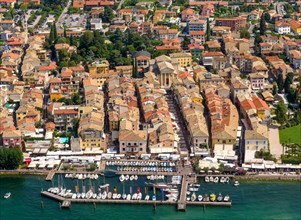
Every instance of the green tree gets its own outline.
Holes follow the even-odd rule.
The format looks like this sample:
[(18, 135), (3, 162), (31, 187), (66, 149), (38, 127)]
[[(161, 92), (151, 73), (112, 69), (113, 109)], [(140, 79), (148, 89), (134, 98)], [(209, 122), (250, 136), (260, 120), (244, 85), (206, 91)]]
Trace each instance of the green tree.
[(247, 28), (245, 27), (241, 29), (240, 32), (240, 38), (243, 38), (250, 39), (251, 36)]
[(183, 50), (188, 50), (188, 45), (191, 43), (188, 37), (186, 36), (185, 36), (182, 42), (182, 46)]
[(265, 20), (268, 22), (270, 22), (271, 18), (269, 13), (267, 11), (264, 15)]
[(293, 82), (293, 75), (294, 77), (293, 73), (289, 72), (291, 73), (288, 73), (286, 76), (285, 82), (284, 80), (284, 89), (287, 94), (289, 92), (290, 86)]
[(265, 35), (267, 27), (266, 26), (266, 21), (264, 15), (262, 15), (260, 21), (260, 35)]
[(207, 24), (206, 31), (206, 41), (210, 41), (211, 36), (211, 32), (209, 19), (207, 19), (207, 21), (206, 26)]
[(75, 93), (74, 95), (73, 93), (71, 100), (72, 98), (72, 102), (74, 105), (78, 105), (82, 104), (82, 100), (81, 96), (77, 93)]
[(111, 22), (114, 17), (114, 11), (109, 7), (105, 6), (104, 8), (104, 12), (101, 16), (101, 17), (103, 21), (103, 22), (110, 23), (111, 23)]
[(136, 59), (134, 59), (134, 65), (132, 77), (135, 78), (139, 77), (138, 76), (138, 67)]
[(23, 155), (22, 151), (18, 148), (0, 148), (0, 168), (5, 169), (9, 169), (9, 170), (13, 169), (17, 169), (20, 164), (22, 164), (23, 160)]
[(277, 105), (275, 110), (276, 118), (277, 121), (280, 125), (281, 123), (281, 126), (285, 124), (287, 120), (287, 107), (285, 105), (283, 100), (281, 99)]
[(281, 73), (279, 73), (277, 77), (277, 80), (278, 92), (281, 93), (284, 87), (284, 85), (283, 74)]
[(273, 82), (273, 87), (272, 94), (275, 95), (278, 93), (278, 89), (277, 84), (276, 82)]

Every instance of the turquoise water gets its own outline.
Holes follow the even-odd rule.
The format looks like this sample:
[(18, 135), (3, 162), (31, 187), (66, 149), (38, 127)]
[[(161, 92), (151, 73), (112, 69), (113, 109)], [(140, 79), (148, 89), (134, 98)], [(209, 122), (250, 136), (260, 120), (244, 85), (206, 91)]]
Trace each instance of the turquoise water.
[[(199, 219), (261, 219), (301, 219), (301, 182), (251, 182), (247, 183), (243, 182), (239, 187), (233, 187), (232, 184), (208, 184), (202, 183), (200, 189), (202, 194), (214, 192), (215, 193), (229, 194), (232, 198), (233, 204), (231, 208), (227, 207), (206, 207), (188, 206), (186, 212), (177, 212), (175, 206), (158, 206), (155, 212), (152, 206), (144, 205), (129, 205), (97, 204), (95, 208), (92, 204), (72, 204), (71, 209), (60, 209), (57, 201), (40, 196), (40, 190), (51, 186), (52, 182), (45, 182), (44, 177), (28, 176), (0, 176), (0, 220), (22, 219), (93, 219), (109, 219), (113, 220), (122, 219), (141, 219), (145, 220), (150, 219), (170, 220)], [(122, 192), (123, 186), (119, 184), (117, 179), (106, 179), (106, 182), (117, 186), (118, 191)], [(141, 179), (136, 183), (126, 183), (125, 189), (132, 185), (134, 192), (137, 184), (145, 181)], [(9, 199), (2, 199), (2, 196), (10, 190), (13, 196)], [(68, 186), (73, 186), (77, 181), (67, 180), (63, 182)], [(97, 186), (101, 181), (91, 182), (91, 185)], [(84, 185), (90, 185), (90, 181), (85, 181)], [(41, 209), (41, 201), (45, 206)], [(57, 185), (57, 179), (53, 182)], [(143, 186), (140, 191), (144, 191)]]
[(60, 137), (60, 143), (68, 143), (69, 139), (68, 137)]

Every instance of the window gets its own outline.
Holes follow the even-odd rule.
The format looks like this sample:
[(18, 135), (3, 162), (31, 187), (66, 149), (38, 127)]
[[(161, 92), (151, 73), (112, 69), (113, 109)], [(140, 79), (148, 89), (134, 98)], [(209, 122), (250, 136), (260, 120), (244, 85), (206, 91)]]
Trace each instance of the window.
[(140, 146), (142, 146), (142, 143), (140, 143)]
[(144, 150), (142, 149), (144, 148), (140, 148), (140, 151)]
[(123, 151), (125, 151), (125, 148), (122, 148)]
[(128, 143), (129, 146), (131, 146), (131, 143)]
[(135, 147), (137, 144), (138, 143), (134, 143)]
[(123, 147), (125, 144), (126, 143), (122, 143)]

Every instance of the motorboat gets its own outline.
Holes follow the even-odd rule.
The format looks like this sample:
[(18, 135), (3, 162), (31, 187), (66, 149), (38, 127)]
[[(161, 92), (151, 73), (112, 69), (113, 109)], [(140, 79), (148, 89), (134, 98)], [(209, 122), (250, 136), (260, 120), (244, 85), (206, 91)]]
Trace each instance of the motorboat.
[(190, 201), (190, 197), (186, 197), (188, 198), (185, 200)]
[(104, 199), (106, 199), (107, 196), (107, 192), (105, 190), (102, 194), (101, 198)]
[(122, 199), (124, 199), (124, 201), (127, 197), (127, 195), (126, 194), (122, 194)]
[(120, 199), (121, 198), (121, 194), (117, 194), (117, 199)]
[(131, 175), (130, 177), (130, 181), (133, 181), (134, 179), (134, 175)]
[(217, 201), (219, 202), (223, 201), (223, 197), (221, 193), (219, 193), (217, 197)]
[(9, 192), (4, 195), (4, 199), (7, 199), (11, 197), (11, 193)]
[(138, 193), (134, 193), (132, 196), (132, 200), (136, 200), (138, 195), (136, 194)]
[(94, 199), (98, 198), (97, 197), (97, 194), (95, 192), (92, 197)]
[(90, 189), (86, 194), (86, 198), (89, 199), (93, 196), (93, 193)]
[(190, 190), (189, 192), (188, 190), (186, 193), (187, 196), (191, 194)]
[(210, 182), (213, 182), (214, 181), (214, 177), (212, 176), (209, 177)]
[(198, 195), (198, 201), (202, 201), (203, 200), (203, 196), (202, 195)]
[(137, 182), (138, 178), (138, 175), (135, 175), (134, 177), (134, 181), (135, 179)]
[(107, 195), (108, 199), (110, 199), (112, 198), (112, 192), (108, 192), (108, 197)]
[(131, 194), (129, 194), (126, 196), (126, 200), (131, 200)]
[(153, 195), (152, 198), (153, 201), (156, 201), (156, 195)]
[(224, 202), (229, 202), (230, 200), (229, 194), (228, 196), (227, 194), (224, 198)]
[(129, 175), (126, 175), (125, 178), (126, 181), (129, 180)]
[(82, 200), (83, 199), (86, 197), (86, 193), (82, 193), (81, 196)]
[(196, 194), (194, 192), (191, 197), (191, 201), (195, 201), (196, 199)]
[(210, 201), (213, 201), (211, 202), (215, 201), (216, 197), (217, 196), (213, 193), (211, 193), (210, 196)]
[(117, 193), (113, 193), (112, 198), (112, 199), (116, 199), (117, 197)]
[(146, 195), (145, 198), (146, 201), (150, 200), (149, 199), (149, 195)]
[(228, 176), (226, 177), (225, 178), (225, 182), (228, 183), (229, 183), (230, 179)]
[(234, 184), (235, 187), (240, 185), (238, 181), (235, 181)]
[(76, 196), (77, 199), (80, 199), (81, 195), (80, 193), (77, 193)]
[(225, 177), (221, 177), (220, 180), (221, 183), (224, 183), (225, 181)]
[(209, 198), (207, 194), (205, 194), (203, 198), (204, 203), (205, 202), (209, 202)]
[(219, 181), (219, 177), (215, 177), (214, 179), (214, 183), (218, 183)]
[(137, 196), (137, 200), (141, 200), (142, 198), (142, 193), (140, 191)]

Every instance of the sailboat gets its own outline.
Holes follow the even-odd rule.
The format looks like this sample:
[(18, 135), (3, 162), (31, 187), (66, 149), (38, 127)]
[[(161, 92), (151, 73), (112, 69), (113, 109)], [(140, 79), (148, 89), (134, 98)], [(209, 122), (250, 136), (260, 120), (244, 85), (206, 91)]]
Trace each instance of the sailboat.
[(123, 191), (122, 198), (125, 200), (127, 196), (125, 193), (125, 187), (123, 182)]

